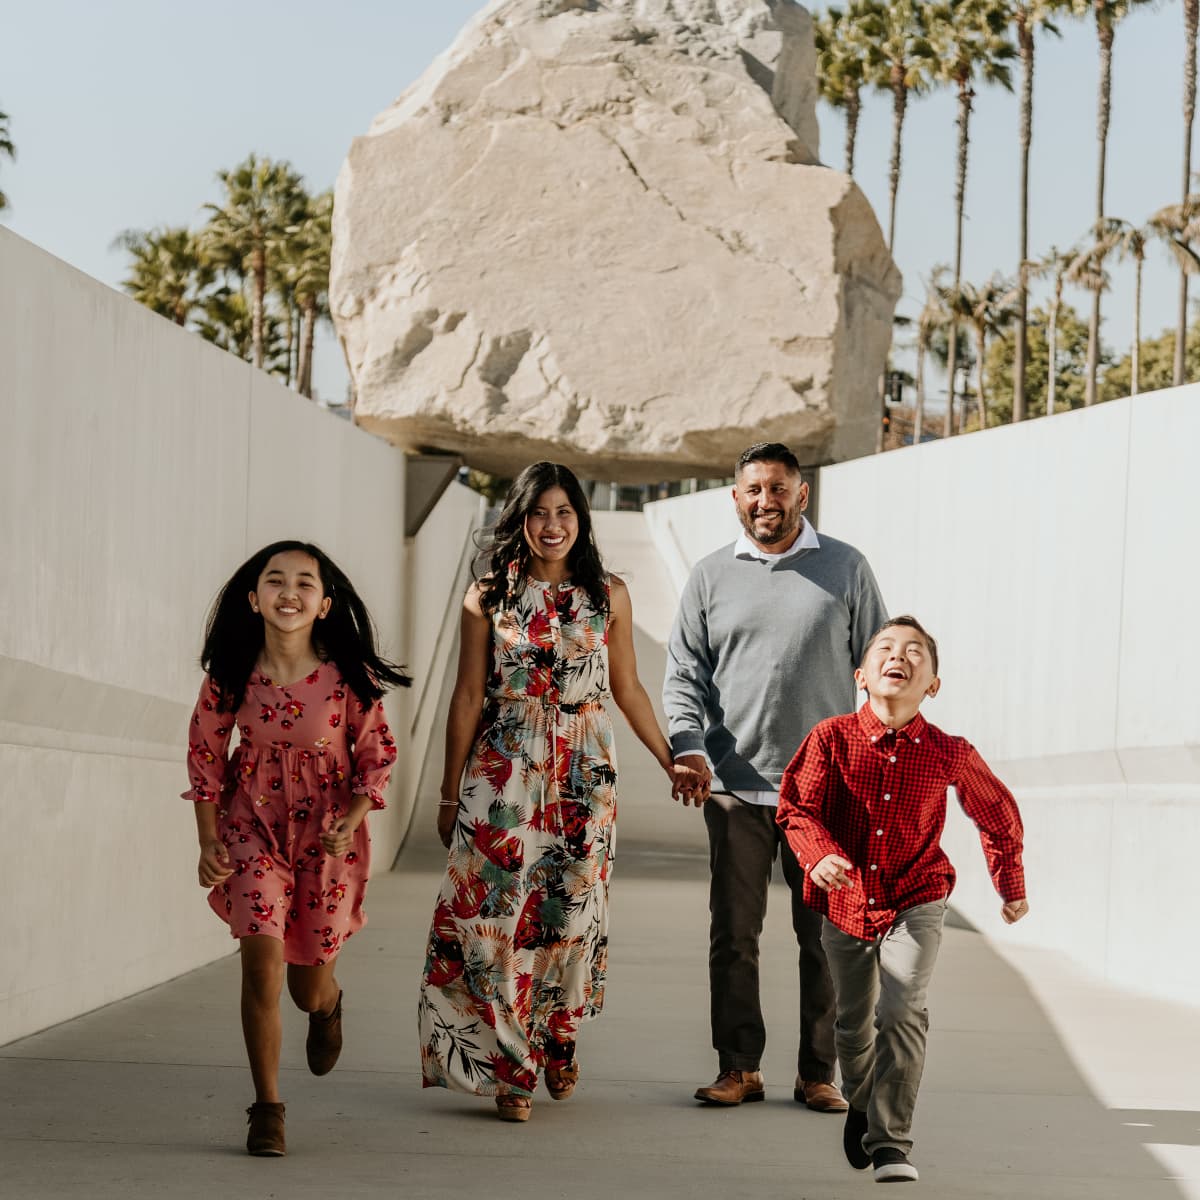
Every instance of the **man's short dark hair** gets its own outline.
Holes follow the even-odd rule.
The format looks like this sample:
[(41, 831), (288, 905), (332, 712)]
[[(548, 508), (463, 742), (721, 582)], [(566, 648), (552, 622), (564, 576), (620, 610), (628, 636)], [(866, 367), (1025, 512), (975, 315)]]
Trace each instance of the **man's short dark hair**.
[(925, 641), (929, 651), (934, 675), (938, 674), (938, 654), (937, 643), (933, 637), (921, 624), (916, 618), (910, 615), (900, 615), (884, 622), (874, 633), (867, 644), (867, 649), (874, 645), (875, 640), (889, 628), (898, 627), (910, 628), (917, 632)]
[(740, 476), (744, 467), (754, 462), (771, 462), (784, 464), (791, 473), (800, 474), (801, 468), (797, 458), (787, 445), (777, 442), (762, 442), (750, 446), (741, 453), (735, 465), (735, 477)]

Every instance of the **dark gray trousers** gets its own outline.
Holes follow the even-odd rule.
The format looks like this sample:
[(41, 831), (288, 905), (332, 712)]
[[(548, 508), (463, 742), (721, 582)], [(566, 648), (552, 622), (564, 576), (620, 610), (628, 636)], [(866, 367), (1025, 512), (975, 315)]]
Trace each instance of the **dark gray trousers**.
[(775, 820), (776, 808), (747, 803), (729, 795), (713, 795), (703, 806), (710, 845), (710, 986), (712, 1038), (721, 1070), (758, 1071), (766, 1039), (759, 994), (759, 941), (767, 906), (768, 888), (777, 851), (791, 892), (792, 922), (799, 946), (800, 1034), (797, 1067), (800, 1078), (810, 1082), (832, 1082), (835, 1068), (834, 1024), (835, 994), (821, 939), (822, 917), (805, 906), (802, 899), (803, 873)]

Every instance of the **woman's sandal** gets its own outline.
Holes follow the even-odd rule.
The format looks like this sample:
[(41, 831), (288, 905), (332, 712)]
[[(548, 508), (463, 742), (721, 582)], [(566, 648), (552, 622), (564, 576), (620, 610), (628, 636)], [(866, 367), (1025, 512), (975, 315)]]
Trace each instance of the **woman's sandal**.
[(558, 1101), (567, 1099), (573, 1092), (579, 1079), (580, 1071), (578, 1062), (573, 1061), (564, 1067), (547, 1067), (544, 1072), (545, 1083), (550, 1096), (554, 1100)]
[(532, 1105), (532, 1099), (528, 1096), (513, 1094), (501, 1094), (494, 1096), (499, 1118), (504, 1121), (521, 1122), (530, 1120)]

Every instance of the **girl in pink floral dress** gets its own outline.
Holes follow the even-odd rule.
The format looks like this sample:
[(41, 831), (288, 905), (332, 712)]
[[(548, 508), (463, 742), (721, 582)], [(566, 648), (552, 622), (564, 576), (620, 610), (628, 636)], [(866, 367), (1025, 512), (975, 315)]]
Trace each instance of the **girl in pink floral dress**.
[[(331, 1070), (340, 1052), (342, 995), (334, 974), (335, 959), (345, 941), (363, 925), (370, 850), (365, 814), (384, 805), (383, 795), (396, 752), (380, 700), (386, 688), (410, 683), (402, 670), (379, 655), (369, 614), (347, 577), (320, 549), (305, 542), (285, 541), (266, 546), (241, 566), (224, 586), (210, 614), (201, 661), (207, 672), (191, 722), (188, 767), (200, 844), (199, 883), (210, 890), (209, 903), (239, 941), (242, 967), (242, 1024), (257, 1099), (249, 1109), (248, 1152), (274, 1156), (285, 1154), (284, 1107), (277, 1092), (281, 1033), (279, 998), (284, 976), (294, 1003), (310, 1015), (306, 1050), (309, 1069), (319, 1076)], [(228, 748), (235, 729), (240, 738), (231, 755)]]

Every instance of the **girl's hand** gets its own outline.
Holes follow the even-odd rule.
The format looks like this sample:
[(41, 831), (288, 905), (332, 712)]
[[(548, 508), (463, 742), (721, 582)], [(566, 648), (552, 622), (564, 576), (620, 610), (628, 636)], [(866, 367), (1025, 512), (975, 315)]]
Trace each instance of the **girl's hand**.
[(439, 838), (444, 846), (449, 849), (458, 814), (458, 805), (456, 801), (454, 804), (439, 804), (437, 812), (437, 830)]
[(347, 814), (334, 821), (329, 828), (320, 834), (320, 841), (327, 854), (334, 857), (341, 857), (352, 847), (355, 835), (362, 821), (362, 815)]
[(234, 873), (226, 846), (218, 839), (211, 839), (201, 842), (198, 870), (198, 883), (205, 888), (210, 888), (223, 882)]

